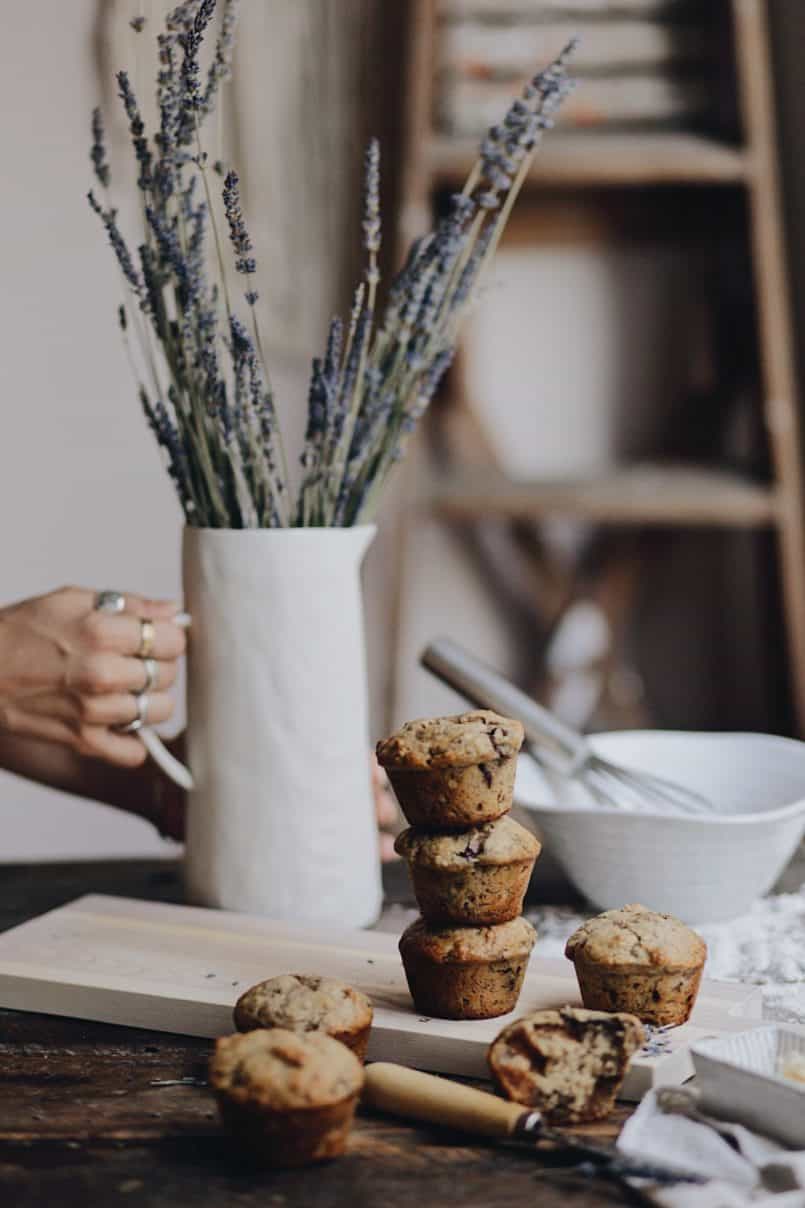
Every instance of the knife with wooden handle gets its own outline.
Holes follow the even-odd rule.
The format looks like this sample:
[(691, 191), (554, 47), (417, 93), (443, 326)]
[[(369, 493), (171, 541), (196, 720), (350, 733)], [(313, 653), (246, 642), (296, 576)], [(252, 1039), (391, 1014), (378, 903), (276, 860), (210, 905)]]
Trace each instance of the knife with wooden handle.
[(367, 1066), (362, 1101), (380, 1111), (488, 1137), (506, 1138), (516, 1135), (522, 1117), (539, 1116), (538, 1112), (529, 1112), (520, 1105), (472, 1087), (390, 1063), (376, 1062)]
[(366, 1067), (362, 1102), (378, 1111), (494, 1139), (534, 1143), (539, 1140), (551, 1142), (566, 1152), (577, 1155), (580, 1161), (593, 1163), (602, 1174), (615, 1179), (637, 1178), (665, 1184), (706, 1182), (702, 1176), (651, 1163), (634, 1160), (545, 1126), (540, 1112), (467, 1085), (390, 1063), (376, 1062)]

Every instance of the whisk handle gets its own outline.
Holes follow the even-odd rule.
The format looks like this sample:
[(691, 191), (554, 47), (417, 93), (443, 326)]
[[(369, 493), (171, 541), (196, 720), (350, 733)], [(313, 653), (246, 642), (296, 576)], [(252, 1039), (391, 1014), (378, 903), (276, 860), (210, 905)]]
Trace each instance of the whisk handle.
[(566, 774), (589, 757), (590, 751), (586, 740), (545, 709), (519, 688), (450, 639), (438, 638), (429, 644), (422, 653), (420, 660), (422, 665), (476, 706), (490, 708), (504, 715), (518, 719), (523, 725), (528, 741), (543, 749), (549, 747), (560, 755), (565, 763), (558, 770)]

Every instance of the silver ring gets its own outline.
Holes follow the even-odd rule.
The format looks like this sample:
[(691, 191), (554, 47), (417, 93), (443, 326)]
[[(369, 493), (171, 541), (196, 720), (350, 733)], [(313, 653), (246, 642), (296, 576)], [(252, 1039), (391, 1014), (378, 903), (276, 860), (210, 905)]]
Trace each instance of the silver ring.
[(94, 604), (94, 610), (114, 614), (119, 614), (126, 610), (126, 600), (124, 595), (116, 591), (110, 590), (102, 590), (97, 593)]
[(131, 722), (115, 727), (114, 727), (117, 732), (124, 735), (137, 733), (145, 724), (147, 720), (149, 705), (149, 696), (145, 693), (140, 693), (135, 695), (136, 716)]
[(141, 694), (146, 694), (152, 692), (155, 688), (157, 684), (158, 672), (158, 665), (155, 659), (151, 657), (147, 657), (142, 660), (145, 672), (145, 681), (140, 691)]

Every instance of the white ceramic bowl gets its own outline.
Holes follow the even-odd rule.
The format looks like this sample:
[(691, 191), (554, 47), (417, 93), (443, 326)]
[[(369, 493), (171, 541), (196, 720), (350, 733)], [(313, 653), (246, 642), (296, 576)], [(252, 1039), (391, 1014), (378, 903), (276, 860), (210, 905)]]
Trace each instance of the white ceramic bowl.
[(754, 900), (770, 889), (795, 850), (805, 830), (805, 742), (758, 734), (722, 734), (657, 731), (624, 731), (593, 736), (594, 750), (611, 761), (672, 779), (704, 794), (716, 807), (713, 815), (671, 816), (655, 810), (632, 812), (592, 805), (577, 794), (563, 795), (561, 802), (532, 760), (521, 756), (515, 795), (517, 804), (529, 810), (547, 848), (563, 867), (568, 877), (593, 905), (604, 910), (635, 901), (694, 923), (728, 920), (745, 912)]

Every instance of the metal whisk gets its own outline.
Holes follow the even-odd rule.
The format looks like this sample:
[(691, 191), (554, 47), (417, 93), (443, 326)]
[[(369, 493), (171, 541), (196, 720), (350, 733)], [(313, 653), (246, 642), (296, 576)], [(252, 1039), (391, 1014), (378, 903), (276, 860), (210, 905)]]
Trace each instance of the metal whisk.
[(625, 810), (660, 808), (667, 812), (697, 814), (714, 812), (714, 806), (697, 792), (650, 773), (616, 765), (596, 754), (587, 739), (573, 730), (505, 678), (449, 639), (442, 638), (430, 643), (421, 656), (422, 665), (476, 706), (490, 708), (504, 715), (518, 719), (523, 725), (529, 752), (541, 767), (563, 778), (583, 785), (596, 803)]

